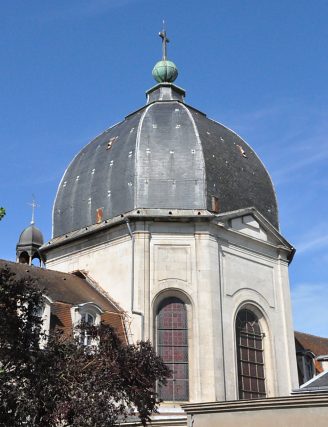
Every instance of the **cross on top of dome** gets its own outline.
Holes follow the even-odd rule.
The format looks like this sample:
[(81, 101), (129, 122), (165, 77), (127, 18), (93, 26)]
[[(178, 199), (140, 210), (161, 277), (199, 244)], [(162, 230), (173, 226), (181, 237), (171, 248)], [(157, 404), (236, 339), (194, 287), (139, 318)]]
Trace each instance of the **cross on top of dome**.
[(31, 221), (30, 223), (33, 225), (35, 222), (35, 208), (39, 207), (39, 206), (36, 202), (34, 195), (32, 197), (32, 201), (31, 203), (27, 203), (31, 206), (32, 210)]
[(170, 41), (167, 37), (165, 27), (165, 22), (163, 19), (163, 29), (160, 33), (159, 31), (159, 35), (162, 39), (162, 60), (165, 61), (167, 60), (167, 43), (171, 42)]
[(178, 70), (175, 64), (167, 59), (167, 43), (170, 43), (166, 33), (164, 20), (163, 22), (163, 30), (159, 34), (162, 40), (162, 60), (156, 63), (153, 69), (152, 74), (155, 80), (159, 83), (171, 83), (175, 81), (178, 75)]

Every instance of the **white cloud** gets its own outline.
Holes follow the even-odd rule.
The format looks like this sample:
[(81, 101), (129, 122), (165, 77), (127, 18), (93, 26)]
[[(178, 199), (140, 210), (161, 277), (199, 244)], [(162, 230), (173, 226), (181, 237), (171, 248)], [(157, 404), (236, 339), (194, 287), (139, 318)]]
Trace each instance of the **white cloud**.
[(315, 335), (326, 337), (328, 336), (328, 312), (327, 308), (328, 292), (328, 282), (326, 283), (304, 283), (294, 286), (292, 290), (292, 303), (293, 311), (294, 329), (303, 332), (309, 333)]
[(294, 141), (291, 146), (284, 150), (286, 156), (285, 161), (273, 170), (272, 174), (274, 177), (276, 185), (288, 182), (299, 178), (299, 174), (307, 173), (308, 175), (309, 170), (315, 170), (315, 166), (327, 162), (328, 154), (328, 147), (326, 135), (326, 126), (324, 126), (320, 134), (313, 136), (309, 144), (307, 139), (300, 140), (298, 144)]
[(309, 105), (300, 104), (297, 99), (278, 99), (269, 105), (265, 105), (261, 108), (250, 111), (237, 113), (233, 110), (226, 118), (230, 128), (234, 129), (243, 137), (258, 151), (265, 164), (268, 166), (276, 186), (286, 186), (293, 182), (300, 182), (306, 178), (311, 179), (309, 172), (313, 175), (318, 168), (325, 167), (328, 156), (328, 111), (319, 109)]
[(297, 250), (298, 254), (301, 254), (307, 252), (311, 250), (317, 250), (327, 246), (328, 244), (327, 225), (323, 231), (323, 235), (322, 233), (316, 237), (311, 239), (304, 239), (304, 242), (297, 245), (295, 246), (299, 249)]
[(312, 252), (323, 249), (328, 246), (327, 222), (325, 221), (317, 224), (310, 230), (306, 232), (298, 238), (298, 240), (295, 245), (297, 249), (297, 254), (302, 255), (311, 251)]

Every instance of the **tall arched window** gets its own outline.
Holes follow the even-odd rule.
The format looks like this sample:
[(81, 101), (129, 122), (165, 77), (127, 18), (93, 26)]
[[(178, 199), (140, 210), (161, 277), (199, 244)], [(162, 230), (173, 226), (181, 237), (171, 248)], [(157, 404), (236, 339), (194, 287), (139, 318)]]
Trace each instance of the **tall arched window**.
[(159, 394), (160, 398), (166, 401), (189, 401), (188, 349), (188, 335), (187, 312), (185, 303), (176, 297), (169, 297), (162, 301), (158, 308), (157, 315), (156, 335), (157, 349), (158, 353), (173, 373), (166, 386), (159, 389)]
[(263, 351), (263, 334), (262, 334), (257, 316), (251, 311), (247, 309), (243, 309), (238, 312), (236, 323), (236, 335), (238, 370), (239, 399), (253, 399), (266, 398)]

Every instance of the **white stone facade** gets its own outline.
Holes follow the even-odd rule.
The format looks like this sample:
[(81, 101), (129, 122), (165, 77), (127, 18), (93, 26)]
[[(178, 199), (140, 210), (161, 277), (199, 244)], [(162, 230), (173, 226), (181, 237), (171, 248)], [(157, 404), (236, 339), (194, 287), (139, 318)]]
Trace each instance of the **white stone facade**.
[(249, 308), (257, 314), (263, 334), (266, 389), (268, 397), (289, 395), (292, 389), (297, 387), (297, 378), (288, 275), (288, 259), (294, 250), (273, 227), (253, 208), (215, 216), (206, 211), (182, 217), (178, 215), (166, 216), (129, 215), (129, 226), (123, 220), (110, 222), (104, 227), (94, 228), (93, 232), (74, 239), (68, 238), (59, 244), (53, 241), (44, 249), (48, 268), (68, 272), (79, 270), (86, 271), (127, 313), (130, 319), (130, 340), (149, 339), (156, 345), (155, 328), (157, 306), (167, 296), (176, 296), (186, 302), (188, 317), (189, 373), (190, 402), (222, 401), (238, 399), (238, 389), (235, 322), (238, 311), (242, 308)]

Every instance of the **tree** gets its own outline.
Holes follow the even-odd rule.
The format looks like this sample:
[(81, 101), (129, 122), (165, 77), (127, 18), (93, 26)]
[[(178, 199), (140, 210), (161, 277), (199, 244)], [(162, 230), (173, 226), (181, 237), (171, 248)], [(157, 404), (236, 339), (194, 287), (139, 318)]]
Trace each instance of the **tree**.
[(2, 368), (0, 376), (0, 419), (4, 426), (16, 426), (27, 425), (33, 427), (42, 426), (99, 427), (113, 426), (136, 412), (144, 426), (149, 421), (151, 413), (156, 411), (159, 401), (154, 389), (155, 382), (163, 386), (170, 373), (163, 361), (156, 355), (149, 342), (140, 342), (135, 345), (127, 345), (121, 342), (112, 328), (103, 324), (98, 326), (79, 325), (79, 331), (86, 332), (91, 336), (95, 345), (87, 348), (80, 345), (77, 339), (68, 339), (59, 333), (49, 336), (45, 348), (40, 349), (39, 342), (43, 338), (41, 320), (37, 313), (42, 303), (42, 292), (34, 285), (25, 280), (19, 280), (7, 269), (2, 269), (0, 274), (0, 361)]
[(7, 269), (0, 269), (0, 364), (1, 368), (0, 381), (0, 418), (4, 425), (13, 426), (20, 425), (16, 422), (19, 418), (24, 419), (30, 414), (29, 392), (33, 387), (34, 377), (33, 379), (34, 366), (39, 354), (39, 339), (41, 335), (41, 320), (36, 312), (36, 308), (42, 305), (42, 293), (32, 285), (23, 280), (17, 280), (14, 274)]
[(0, 222), (4, 216), (5, 216), (6, 212), (4, 208), (2, 207), (0, 207)]

